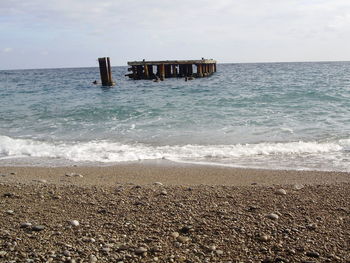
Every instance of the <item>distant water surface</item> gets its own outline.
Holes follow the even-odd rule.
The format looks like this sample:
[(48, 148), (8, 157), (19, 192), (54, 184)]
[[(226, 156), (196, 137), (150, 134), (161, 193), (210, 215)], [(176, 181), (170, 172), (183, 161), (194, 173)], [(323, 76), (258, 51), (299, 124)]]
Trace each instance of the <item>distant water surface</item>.
[(210, 77), (186, 82), (182, 79), (167, 79), (163, 82), (157, 83), (147, 80), (130, 80), (123, 75), (128, 72), (126, 67), (113, 67), (113, 76), (117, 83), (112, 89), (90, 84), (99, 77), (98, 68), (19, 70), (0, 71), (0, 165), (23, 164), (27, 165), (112, 164), (128, 161), (167, 159), (171, 161), (242, 167), (280, 169), (350, 171), (350, 62), (330, 62), (326, 63), (293, 63), (219, 64), (217, 73)]

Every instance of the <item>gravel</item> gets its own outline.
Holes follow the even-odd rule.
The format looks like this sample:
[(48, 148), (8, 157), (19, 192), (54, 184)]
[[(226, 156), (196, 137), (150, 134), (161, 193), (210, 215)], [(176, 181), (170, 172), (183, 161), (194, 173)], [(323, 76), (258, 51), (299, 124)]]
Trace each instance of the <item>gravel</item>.
[[(282, 199), (273, 189), (282, 188), (257, 186), (238, 187), (230, 186), (191, 186), (191, 191), (185, 186), (162, 186), (167, 192), (167, 196), (160, 195), (159, 184), (151, 184), (140, 187), (129, 184), (107, 187), (83, 187), (74, 185), (32, 184), (0, 184), (0, 203), (3, 211), (16, 211), (11, 215), (3, 214), (0, 218), (0, 262), (176, 262), (346, 262), (350, 261), (349, 245), (350, 227), (350, 215), (348, 207), (350, 200), (350, 184), (305, 186), (296, 192), (293, 186), (282, 185), (287, 193)], [(77, 221), (78, 225), (73, 227), (72, 221)], [(52, 197), (58, 195), (63, 198), (57, 199)], [(278, 220), (269, 218), (278, 216)]]

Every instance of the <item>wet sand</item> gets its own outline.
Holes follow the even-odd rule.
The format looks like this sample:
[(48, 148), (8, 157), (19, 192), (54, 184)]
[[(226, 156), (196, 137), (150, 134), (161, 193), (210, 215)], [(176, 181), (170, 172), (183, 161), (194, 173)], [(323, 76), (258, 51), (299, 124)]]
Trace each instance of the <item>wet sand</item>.
[[(2, 178), (2, 182), (17, 183), (31, 183), (36, 180), (45, 180), (49, 183), (58, 184), (72, 184), (82, 186), (113, 186), (120, 183), (130, 183), (142, 185), (151, 184), (155, 182), (161, 182), (166, 185), (216, 185), (239, 186), (246, 186), (254, 184), (263, 186), (278, 185), (307, 184), (330, 184), (346, 182), (350, 182), (350, 173), (334, 172), (304, 171), (270, 170), (230, 168), (226, 167), (184, 164), (180, 165), (176, 163), (163, 161), (158, 163), (152, 162), (121, 164), (116, 166), (95, 166), (89, 167), (85, 166), (79, 167), (69, 166), (71, 167), (0, 167), (0, 174), (9, 175)], [(80, 174), (84, 177), (65, 176), (72, 173)], [(15, 172), (15, 176), (10, 175)]]
[(350, 262), (349, 244), (350, 240), (350, 174), (333, 172), (275, 171), (186, 165), (141, 163), (106, 167), (59, 167), (55, 168), (33, 167), (0, 167), (0, 262), (230, 262)]

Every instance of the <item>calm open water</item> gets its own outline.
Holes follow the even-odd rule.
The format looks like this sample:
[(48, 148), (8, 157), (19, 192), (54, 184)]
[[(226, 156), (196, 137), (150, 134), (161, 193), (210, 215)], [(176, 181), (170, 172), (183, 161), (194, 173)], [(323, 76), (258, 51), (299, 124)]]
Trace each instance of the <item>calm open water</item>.
[(112, 164), (128, 161), (167, 159), (171, 161), (258, 168), (350, 171), (350, 62), (339, 62), (323, 63), (313, 63), (219, 64), (217, 73), (210, 77), (186, 82), (182, 79), (167, 79), (163, 82), (157, 83), (147, 80), (130, 80), (123, 75), (128, 72), (126, 67), (113, 67), (113, 76), (118, 85), (112, 88), (105, 88), (91, 84), (92, 80), (99, 79), (99, 68), (52, 69), (0, 71), (0, 165), (22, 165)]

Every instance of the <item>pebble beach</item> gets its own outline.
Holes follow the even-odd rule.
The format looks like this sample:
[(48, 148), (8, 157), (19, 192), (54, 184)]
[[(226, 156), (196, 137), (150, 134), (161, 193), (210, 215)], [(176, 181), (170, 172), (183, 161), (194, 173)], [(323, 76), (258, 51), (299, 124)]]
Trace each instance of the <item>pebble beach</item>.
[(238, 169), (218, 167), (187, 165), (126, 164), (106, 167), (0, 167), (0, 262), (201, 262), (350, 262), (349, 242), (350, 232), (350, 177), (349, 173)]

